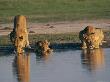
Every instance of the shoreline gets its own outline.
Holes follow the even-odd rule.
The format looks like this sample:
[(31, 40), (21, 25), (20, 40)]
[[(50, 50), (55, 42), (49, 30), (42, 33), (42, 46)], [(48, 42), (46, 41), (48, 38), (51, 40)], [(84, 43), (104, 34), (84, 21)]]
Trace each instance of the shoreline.
[[(58, 50), (56, 49), (60, 50), (59, 49), (65, 50), (64, 49), (70, 50), (68, 49), (77, 50), (82, 50), (81, 47), (81, 43), (52, 43), (52, 45), (51, 43), (49, 47), (54, 50)], [(0, 46), (0, 51), (3, 52), (13, 52), (14, 48), (12, 45), (6, 45), (4, 46)], [(34, 47), (35, 47), (32, 43), (31, 48), (31, 49), (26, 48), (24, 49), (28, 52), (34, 52)], [(103, 45), (99, 47), (102, 48), (110, 48), (110, 44), (108, 43), (103, 43)]]

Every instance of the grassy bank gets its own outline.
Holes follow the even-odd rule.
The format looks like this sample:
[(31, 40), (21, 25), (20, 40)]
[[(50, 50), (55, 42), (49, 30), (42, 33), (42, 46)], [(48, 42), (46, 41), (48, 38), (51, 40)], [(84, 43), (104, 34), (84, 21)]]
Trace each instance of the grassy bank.
[[(76, 45), (73, 43), (79, 43), (80, 41), (78, 35), (79, 37), (78, 33), (67, 33), (63, 34), (41, 34), (33, 35), (29, 35), (29, 40), (30, 44), (33, 44), (33, 46), (36, 41), (41, 41), (39, 40), (43, 41), (41, 40), (47, 40), (51, 43), (53, 44), (53, 43), (57, 44), (55, 43), (60, 44), (67, 45), (68, 43), (72, 43), (73, 46), (73, 44)], [(0, 36), (0, 46), (5, 46), (13, 44), (10, 42), (9, 36)], [(110, 31), (106, 31), (104, 32), (105, 38), (103, 39), (107, 42), (106, 43), (105, 42), (103, 46), (105, 47), (109, 46), (110, 48)]]
[[(59, 43), (72, 42), (78, 42), (79, 41), (78, 34), (74, 33), (67, 33), (65, 34), (43, 34), (33, 35), (29, 35), (29, 38), (30, 44), (33, 44), (37, 41), (43, 40), (47, 40), (52, 43)], [(0, 45), (10, 45), (11, 43), (9, 37), (10, 36), (0, 36)]]
[(59, 21), (69, 21), (78, 20), (89, 19), (87, 20), (94, 19), (109, 19), (110, 17), (110, 0), (0, 0), (0, 21), (1, 23), (12, 22), (14, 16), (20, 14), (26, 15), (27, 16), (29, 21), (34, 22), (42, 22)]

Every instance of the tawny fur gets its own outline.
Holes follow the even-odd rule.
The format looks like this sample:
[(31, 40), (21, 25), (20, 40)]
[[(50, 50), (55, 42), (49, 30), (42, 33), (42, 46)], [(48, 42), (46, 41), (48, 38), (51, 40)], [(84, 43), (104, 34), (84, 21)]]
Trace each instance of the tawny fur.
[(104, 38), (104, 35), (102, 29), (100, 28), (95, 28), (91, 26), (87, 26), (84, 30), (80, 31), (79, 35), (80, 41), (81, 39), (82, 47), (83, 49), (88, 48), (93, 48), (91, 49), (98, 48), (100, 47), (100, 44), (101, 46)]
[(23, 52), (23, 48), (27, 47), (28, 45), (29, 47), (28, 33), (26, 25), (26, 17), (22, 15), (17, 15), (19, 16), (15, 16), (14, 21), (14, 26), (13, 30), (10, 34), (10, 39), (13, 45), (15, 46), (17, 53), (22, 53)]
[(42, 41), (39, 41), (35, 43), (35, 52), (40, 55), (44, 55), (48, 54), (53, 50), (49, 48), (50, 42), (49, 42), (46, 40)]

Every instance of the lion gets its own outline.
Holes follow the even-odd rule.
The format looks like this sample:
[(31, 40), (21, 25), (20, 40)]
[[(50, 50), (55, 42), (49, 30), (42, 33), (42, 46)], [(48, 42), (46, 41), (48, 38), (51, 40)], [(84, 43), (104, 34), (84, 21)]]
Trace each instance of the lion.
[(97, 48), (101, 47), (99, 46), (102, 45), (104, 38), (104, 34), (101, 28), (95, 28), (91, 26), (87, 26), (84, 30), (80, 31), (79, 36), (80, 41), (81, 40), (82, 45), (82, 49), (86, 49), (87, 48), (92, 49)]
[(49, 48), (50, 42), (49, 42), (46, 40), (42, 41), (39, 41), (35, 43), (35, 52), (39, 55), (47, 55), (52, 52), (52, 49)]
[(28, 33), (26, 23), (26, 17), (22, 15), (17, 15), (16, 17), (15, 15), (14, 22), (14, 26), (13, 30), (10, 34), (10, 39), (15, 48), (15, 49), (17, 52), (18, 53), (22, 53), (23, 52), (23, 48), (27, 47), (31, 47), (29, 46)]

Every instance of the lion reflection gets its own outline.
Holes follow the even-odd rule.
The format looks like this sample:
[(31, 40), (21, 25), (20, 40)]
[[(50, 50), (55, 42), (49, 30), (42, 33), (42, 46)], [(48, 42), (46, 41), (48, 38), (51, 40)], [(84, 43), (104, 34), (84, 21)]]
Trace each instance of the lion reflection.
[(86, 49), (82, 51), (81, 58), (82, 65), (85, 67), (89, 70), (95, 70), (99, 68), (103, 67), (104, 63), (104, 58), (103, 49), (99, 49), (87, 50)]
[(41, 54), (43, 53), (35, 53), (36, 55), (36, 61), (44, 61), (45, 63), (49, 61), (49, 60), (52, 55), (52, 53), (48, 52), (44, 52), (46, 53)]
[(18, 82), (30, 82), (30, 55), (29, 54), (27, 55), (22, 54), (24, 55), (17, 55), (14, 60), (13, 64), (14, 70), (14, 74), (16, 75)]

